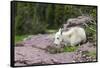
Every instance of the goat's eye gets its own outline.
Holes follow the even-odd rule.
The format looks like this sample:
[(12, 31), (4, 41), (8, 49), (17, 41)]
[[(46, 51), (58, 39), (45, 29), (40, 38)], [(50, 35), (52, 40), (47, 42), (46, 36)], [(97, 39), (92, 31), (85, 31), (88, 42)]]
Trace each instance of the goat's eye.
[(58, 36), (57, 39), (59, 39)]

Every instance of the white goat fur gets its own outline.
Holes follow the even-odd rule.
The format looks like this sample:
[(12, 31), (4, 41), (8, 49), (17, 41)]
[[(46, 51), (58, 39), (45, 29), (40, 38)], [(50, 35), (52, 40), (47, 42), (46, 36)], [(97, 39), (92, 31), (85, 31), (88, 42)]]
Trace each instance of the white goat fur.
[[(58, 45), (60, 45), (62, 41), (63, 41), (65, 45), (71, 44), (69, 45), (73, 46), (79, 44), (82, 42), (85, 42), (86, 40), (86, 34), (84, 29), (80, 27), (73, 27), (71, 28), (67, 31), (66, 32), (62, 32), (62, 35), (61, 32), (62, 31), (60, 27), (59, 31), (55, 34), (55, 39), (54, 43)], [(58, 38), (60, 39), (57, 39)]]

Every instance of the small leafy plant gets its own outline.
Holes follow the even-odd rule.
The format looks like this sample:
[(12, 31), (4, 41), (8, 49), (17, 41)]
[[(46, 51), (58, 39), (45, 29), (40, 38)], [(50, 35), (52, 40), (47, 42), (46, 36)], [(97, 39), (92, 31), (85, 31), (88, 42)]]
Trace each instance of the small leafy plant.
[(18, 42), (22, 41), (24, 38), (28, 37), (28, 35), (16, 35), (15, 38), (15, 43)]
[(76, 50), (77, 50), (78, 46), (65, 46), (63, 49), (64, 52), (72, 52)]

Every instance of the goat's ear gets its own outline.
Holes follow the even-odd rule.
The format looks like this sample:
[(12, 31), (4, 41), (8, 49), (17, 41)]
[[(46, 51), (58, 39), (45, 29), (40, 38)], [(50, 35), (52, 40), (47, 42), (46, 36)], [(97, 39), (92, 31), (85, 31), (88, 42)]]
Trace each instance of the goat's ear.
[(59, 31), (61, 34), (62, 36), (62, 28), (60, 28)]
[(61, 28), (60, 27), (59, 32), (61, 32)]
[(62, 29), (61, 31), (61, 36), (62, 34)]

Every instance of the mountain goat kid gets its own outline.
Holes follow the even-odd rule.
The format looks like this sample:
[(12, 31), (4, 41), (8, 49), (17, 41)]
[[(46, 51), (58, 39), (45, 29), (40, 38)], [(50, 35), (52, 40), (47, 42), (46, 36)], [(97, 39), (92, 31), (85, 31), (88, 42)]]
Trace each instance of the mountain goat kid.
[(59, 31), (55, 34), (55, 38), (54, 43), (57, 47), (61, 47), (61, 44), (63, 41), (64, 45), (69, 45), (73, 46), (81, 43), (81, 42), (85, 42), (86, 40), (86, 34), (84, 29), (80, 27), (71, 27), (68, 31), (64, 31), (63, 33), (63, 31), (60, 27)]

